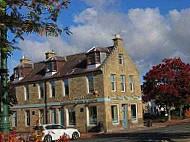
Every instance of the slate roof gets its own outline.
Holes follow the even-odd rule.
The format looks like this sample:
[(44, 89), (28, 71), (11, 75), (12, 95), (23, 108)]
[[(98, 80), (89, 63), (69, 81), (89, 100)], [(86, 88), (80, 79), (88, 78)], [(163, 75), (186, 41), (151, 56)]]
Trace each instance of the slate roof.
[[(45, 61), (38, 62), (33, 64), (34, 68), (28, 75), (18, 82), (13, 83), (16, 84), (39, 81), (51, 79), (58, 78), (62, 78), (80, 74), (97, 71), (99, 70), (99, 68), (95, 68), (91, 69), (87, 68), (87, 57), (86, 53), (79, 53), (81, 54), (77, 54), (66, 56), (67, 57), (58, 56), (54, 56)], [(44, 75), (46, 74), (45, 70), (46, 68), (46, 64), (44, 63), (51, 60), (56, 60), (63, 61), (63, 65), (60, 68), (54, 75), (48, 76)], [(110, 53), (113, 48), (113, 46), (109, 46), (111, 47), (96, 47), (98, 51), (101, 51), (105, 52)]]

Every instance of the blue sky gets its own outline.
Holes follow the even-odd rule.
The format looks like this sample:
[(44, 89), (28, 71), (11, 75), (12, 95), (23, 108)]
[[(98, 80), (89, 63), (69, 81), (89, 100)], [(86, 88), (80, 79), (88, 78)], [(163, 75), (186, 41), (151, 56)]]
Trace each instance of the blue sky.
[(61, 27), (69, 27), (73, 33), (73, 35), (69, 36), (63, 33), (61, 36), (56, 38), (52, 37), (41, 37), (37, 35), (26, 35), (24, 41), (19, 41), (20, 51), (14, 51), (12, 57), (9, 58), (9, 67), (11, 71), (15, 65), (19, 64), (19, 60), (23, 54), (34, 62), (45, 59), (44, 53), (49, 50), (53, 50), (60, 55), (67, 55), (85, 51), (93, 46), (108, 46), (113, 44), (111, 38), (112, 40), (114, 34), (121, 34), (127, 51), (132, 57), (141, 72), (141, 81), (143, 75), (154, 65), (160, 63), (163, 58), (178, 57), (182, 58), (183, 61), (190, 62), (190, 58), (189, 56), (190, 52), (189, 48), (190, 44), (190, 29), (189, 31), (190, 23), (190, 0), (73, 0), (67, 9), (62, 11), (61, 15), (59, 16), (57, 24)]

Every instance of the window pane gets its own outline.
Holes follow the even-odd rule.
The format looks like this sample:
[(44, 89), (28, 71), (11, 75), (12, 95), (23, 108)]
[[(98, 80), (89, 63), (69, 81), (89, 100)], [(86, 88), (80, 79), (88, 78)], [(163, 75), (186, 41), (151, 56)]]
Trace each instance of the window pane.
[(111, 107), (111, 111), (112, 119), (112, 123), (118, 123), (118, 109), (116, 105), (112, 106)]
[(88, 93), (93, 93), (94, 91), (94, 83), (93, 76), (87, 76), (88, 84)]
[(39, 112), (39, 114), (40, 124), (44, 124), (44, 110), (42, 108)]
[(119, 58), (118, 56), (119, 60), (119, 64), (123, 65), (123, 54), (119, 54)]
[(39, 97), (42, 98), (44, 97), (44, 83), (40, 83), (39, 86), (40, 90), (39, 93), (40, 93)]
[(12, 114), (13, 118), (13, 127), (17, 127), (17, 112), (13, 112), (13, 116)]
[(125, 90), (125, 76), (123, 75), (120, 76), (121, 86), (121, 91), (124, 92)]
[(75, 119), (75, 112), (74, 108), (70, 108), (68, 109), (69, 119), (69, 125), (75, 125), (76, 124)]
[(65, 91), (65, 95), (69, 95), (69, 86), (68, 79), (66, 79), (65, 81), (64, 79)]
[(51, 97), (55, 97), (55, 82), (53, 80), (51, 83), (50, 81), (51, 87)]
[(132, 104), (131, 107), (131, 117), (132, 121), (136, 121), (137, 119), (137, 109), (136, 104)]
[(97, 124), (97, 107), (95, 106), (90, 107), (88, 108), (89, 112), (89, 124)]
[(130, 87), (130, 91), (133, 92), (134, 90), (134, 85), (133, 76), (131, 76), (129, 77)]
[(26, 112), (26, 125), (29, 126), (30, 126), (30, 111), (28, 109)]
[(59, 124), (63, 125), (63, 108), (60, 108), (59, 111)]
[(27, 84), (25, 87), (25, 100), (29, 100), (29, 94), (30, 96), (29, 87)]
[(111, 81), (111, 90), (114, 91), (116, 90), (115, 79), (115, 75), (113, 74), (112, 73), (110, 77)]
[(51, 112), (51, 122), (54, 124), (56, 124), (56, 109), (52, 109)]

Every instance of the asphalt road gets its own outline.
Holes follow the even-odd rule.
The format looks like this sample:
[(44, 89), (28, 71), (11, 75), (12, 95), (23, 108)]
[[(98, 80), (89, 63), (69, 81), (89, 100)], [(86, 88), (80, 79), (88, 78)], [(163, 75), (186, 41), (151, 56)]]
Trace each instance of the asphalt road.
[(136, 132), (129, 132), (117, 134), (104, 134), (97, 137), (88, 139), (78, 140), (75, 142), (190, 142), (190, 123), (185, 123), (187, 124), (182, 124), (173, 126), (158, 128), (151, 128), (147, 130), (144, 130)]

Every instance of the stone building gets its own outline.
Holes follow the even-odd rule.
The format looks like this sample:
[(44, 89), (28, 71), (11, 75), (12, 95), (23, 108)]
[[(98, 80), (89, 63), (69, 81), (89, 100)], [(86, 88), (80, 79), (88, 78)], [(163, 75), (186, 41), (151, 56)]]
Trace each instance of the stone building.
[(113, 46), (105, 47), (94, 47), (83, 53), (71, 55), (65, 57), (56, 55), (53, 51), (45, 53), (46, 57), (45, 60), (35, 63), (31, 63), (30, 60), (23, 58), (18, 66), (14, 70), (14, 82), (18, 103), (19, 104), (11, 108), (14, 112), (11, 118), (12, 126), (17, 128), (16, 130), (20, 132), (29, 132), (33, 131), (33, 126), (36, 125), (38, 119), (40, 124), (47, 123), (56, 123), (65, 125), (67, 127), (73, 127), (77, 128), (82, 132), (98, 130), (100, 123), (105, 133), (106, 132), (111, 132), (126, 129), (140, 125), (142, 125), (143, 120), (142, 111), (142, 105), (139, 72), (124, 47), (121, 38), (117, 34), (113, 40)]

